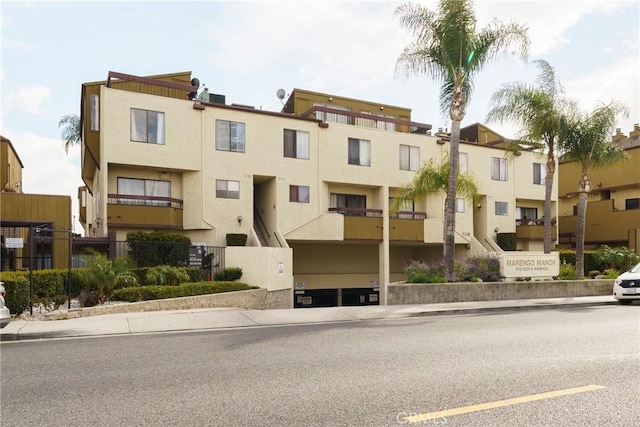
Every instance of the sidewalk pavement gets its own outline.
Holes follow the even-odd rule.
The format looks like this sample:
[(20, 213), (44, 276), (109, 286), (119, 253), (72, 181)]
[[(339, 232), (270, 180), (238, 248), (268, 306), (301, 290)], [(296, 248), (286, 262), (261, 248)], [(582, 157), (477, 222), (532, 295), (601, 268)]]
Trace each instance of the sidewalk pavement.
[(378, 319), (391, 319), (443, 315), (474, 314), (488, 312), (507, 312), (538, 309), (558, 309), (591, 307), (600, 305), (617, 304), (611, 296), (593, 296), (587, 297), (484, 301), (412, 305), (370, 306), (259, 310), (246, 310), (227, 308), (196, 309), (112, 314), (61, 320), (14, 320), (0, 331), (0, 341), (31, 340), (37, 339), (123, 335), (180, 331), (209, 330), (232, 328), (328, 323), (335, 322), (353, 322)]

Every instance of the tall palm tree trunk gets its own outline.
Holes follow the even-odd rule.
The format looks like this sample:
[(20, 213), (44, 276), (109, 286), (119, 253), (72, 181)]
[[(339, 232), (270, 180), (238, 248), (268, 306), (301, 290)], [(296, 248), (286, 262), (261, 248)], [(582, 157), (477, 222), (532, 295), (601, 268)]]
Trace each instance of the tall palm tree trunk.
[(544, 253), (551, 253), (551, 200), (555, 170), (555, 158), (552, 152), (550, 152), (547, 157), (547, 172), (545, 180), (545, 191), (544, 214)]
[(585, 230), (586, 220), (587, 200), (591, 187), (587, 168), (583, 168), (582, 173), (582, 177), (578, 189), (579, 195), (577, 209), (577, 219), (576, 242), (576, 268), (577, 278), (581, 279), (584, 278), (584, 252)]

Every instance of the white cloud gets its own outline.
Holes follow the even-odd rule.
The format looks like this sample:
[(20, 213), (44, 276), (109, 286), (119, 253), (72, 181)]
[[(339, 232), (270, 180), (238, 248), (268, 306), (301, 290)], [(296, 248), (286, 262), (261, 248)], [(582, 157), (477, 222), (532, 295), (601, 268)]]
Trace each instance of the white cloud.
[(50, 90), (47, 86), (37, 85), (35, 86), (20, 86), (10, 92), (7, 98), (5, 108), (15, 107), (28, 113), (39, 115), (44, 113), (45, 111), (43, 104), (50, 98)]
[(78, 220), (78, 211), (77, 188), (84, 185), (81, 179), (80, 162), (80, 152), (79, 147), (74, 147), (69, 150), (69, 156), (64, 153), (63, 140), (43, 137), (29, 132), (18, 133), (5, 129), (2, 135), (10, 140), (17, 152), (24, 166), (22, 184), (23, 193), (59, 195), (71, 196), (72, 204), (72, 214), (75, 218), (74, 229), (76, 233), (82, 233), (82, 228)]

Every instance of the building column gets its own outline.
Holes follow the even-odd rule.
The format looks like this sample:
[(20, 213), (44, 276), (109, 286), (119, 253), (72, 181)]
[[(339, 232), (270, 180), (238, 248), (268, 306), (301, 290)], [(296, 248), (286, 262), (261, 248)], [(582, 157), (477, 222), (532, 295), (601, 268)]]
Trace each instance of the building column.
[(380, 196), (383, 208), (382, 211), (383, 220), (382, 241), (379, 246), (379, 281), (380, 305), (387, 305), (388, 301), (388, 289), (390, 278), (390, 268), (389, 231), (390, 227), (389, 214), (389, 190), (388, 186), (383, 186), (380, 191)]

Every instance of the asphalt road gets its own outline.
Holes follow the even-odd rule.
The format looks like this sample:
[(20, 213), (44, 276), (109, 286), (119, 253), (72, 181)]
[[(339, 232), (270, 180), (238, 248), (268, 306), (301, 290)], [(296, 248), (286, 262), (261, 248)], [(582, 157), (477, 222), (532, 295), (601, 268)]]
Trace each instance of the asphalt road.
[[(637, 426), (640, 422), (640, 305), (532, 311), (295, 326), (248, 328), (231, 330), (116, 337), (7, 342), (0, 344), (1, 390), (1, 426), (45, 425), (50, 426), (157, 426), (161, 425), (192, 426), (375, 426), (422, 425), (478, 426)], [(439, 418), (433, 411), (456, 410)], [(406, 418), (422, 414), (423, 419)]]

